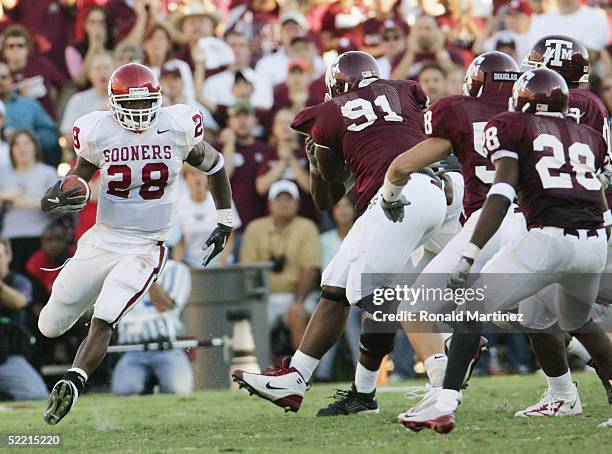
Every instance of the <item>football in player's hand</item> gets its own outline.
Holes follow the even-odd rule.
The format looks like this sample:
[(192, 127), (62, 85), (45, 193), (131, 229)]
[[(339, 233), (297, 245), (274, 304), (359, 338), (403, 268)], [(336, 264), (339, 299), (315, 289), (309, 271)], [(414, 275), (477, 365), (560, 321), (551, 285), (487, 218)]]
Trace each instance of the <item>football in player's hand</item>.
[(71, 197), (84, 196), (89, 200), (90, 196), (90, 190), (89, 186), (87, 182), (81, 178), (75, 175), (69, 175), (63, 179), (60, 189), (63, 192), (67, 191), (73, 188), (79, 188), (79, 191), (72, 195)]

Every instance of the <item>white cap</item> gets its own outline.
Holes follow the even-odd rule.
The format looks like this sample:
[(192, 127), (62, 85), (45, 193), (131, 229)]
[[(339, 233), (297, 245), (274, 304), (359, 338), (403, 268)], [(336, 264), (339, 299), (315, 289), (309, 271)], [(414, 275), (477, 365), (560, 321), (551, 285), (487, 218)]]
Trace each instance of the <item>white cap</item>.
[(306, 18), (301, 14), (297, 12), (290, 12), (281, 16), (279, 22), (282, 26), (285, 22), (292, 21), (299, 25), (304, 31), (308, 31), (308, 24)]
[(269, 190), (268, 195), (269, 200), (273, 200), (282, 193), (287, 193), (296, 200), (299, 200), (299, 190), (296, 184), (289, 180), (278, 180), (271, 185)]

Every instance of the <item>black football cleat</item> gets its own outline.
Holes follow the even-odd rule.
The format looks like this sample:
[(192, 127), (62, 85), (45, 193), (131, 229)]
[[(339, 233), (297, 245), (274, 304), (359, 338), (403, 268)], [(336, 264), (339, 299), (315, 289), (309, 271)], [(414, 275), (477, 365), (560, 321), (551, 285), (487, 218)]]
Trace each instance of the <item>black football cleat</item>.
[(341, 390), (337, 390), (334, 396), (335, 401), (325, 408), (320, 409), (315, 416), (336, 416), (356, 414), (375, 414), (379, 413), (375, 390), (370, 393), (358, 393), (353, 383), (349, 391)]
[(67, 415), (76, 401), (78, 393), (74, 384), (68, 380), (62, 379), (55, 384), (49, 397), (44, 415), (44, 420), (50, 425), (54, 425)]

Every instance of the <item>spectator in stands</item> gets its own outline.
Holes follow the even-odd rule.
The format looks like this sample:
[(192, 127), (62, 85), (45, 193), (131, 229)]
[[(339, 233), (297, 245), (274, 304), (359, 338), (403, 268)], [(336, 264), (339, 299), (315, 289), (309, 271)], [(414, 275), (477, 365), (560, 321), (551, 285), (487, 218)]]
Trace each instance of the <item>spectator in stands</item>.
[(401, 60), (393, 71), (392, 76), (393, 79), (404, 79), (409, 76), (414, 71), (413, 64), (425, 61), (434, 61), (440, 64), (443, 68), (448, 69), (454, 64), (456, 65), (465, 66), (465, 62), (461, 51), (452, 46), (445, 45), (445, 37), (433, 17), (427, 16), (419, 16), (416, 20), (407, 39), (406, 50)]
[(255, 182), (259, 166), (269, 156), (275, 153), (267, 143), (255, 139), (253, 132), (256, 124), (255, 109), (246, 102), (242, 101), (237, 103), (229, 109), (228, 127), (222, 130), (219, 136), (219, 144), (215, 147), (223, 153), (225, 162), (225, 169), (229, 176), (236, 208), (241, 219), (243, 228), (248, 225), (251, 220), (263, 216), (266, 210), (265, 199), (258, 194), (255, 187)]
[(237, 71), (239, 72), (254, 85), (254, 91), (251, 97), (251, 103), (254, 107), (258, 107), (266, 109), (271, 107), (273, 103), (272, 87), (271, 83), (267, 80), (260, 78), (254, 70), (249, 65), (251, 58), (251, 54), (248, 38), (243, 34), (235, 31), (228, 34), (225, 39), (227, 44), (232, 48), (235, 59), (234, 63), (230, 65), (228, 69), (220, 73), (209, 77), (205, 80), (203, 90), (209, 100), (216, 104), (230, 106), (234, 104), (236, 100), (232, 92), (232, 85), (235, 79)]
[(55, 222), (46, 227), (42, 234), (41, 243), (41, 248), (29, 257), (26, 264), (26, 270), (28, 274), (39, 287), (44, 290), (44, 294), (40, 301), (46, 302), (51, 293), (53, 283), (61, 271), (61, 266), (74, 254), (75, 248), (71, 243), (67, 229), (60, 222)]
[(114, 47), (114, 43), (110, 23), (106, 14), (106, 10), (102, 6), (94, 5), (89, 7), (84, 19), (84, 27), (85, 35), (83, 39), (79, 42), (67, 47), (65, 51), (65, 58), (67, 67), (71, 78), (75, 81), (78, 86), (86, 86), (90, 75), (90, 66), (95, 55), (104, 51), (112, 51)]
[(534, 16), (532, 20), (529, 32), (531, 40), (530, 46), (543, 36), (550, 35), (568, 35), (582, 43), (596, 54), (608, 45), (608, 24), (607, 17), (601, 9), (583, 5), (580, 0), (557, 0), (558, 10)]
[(381, 33), (381, 42), (379, 46), (381, 51), (381, 55), (377, 59), (381, 73), (381, 77), (385, 79), (389, 79), (393, 70), (401, 58), (405, 49), (405, 34), (404, 30), (397, 21), (392, 20), (388, 20), (383, 23)]
[(28, 98), (19, 95), (13, 91), (12, 77), (8, 65), (0, 61), (0, 99), (4, 104), (6, 109), (5, 128), (5, 135), (9, 141), (15, 130), (22, 129), (26, 129), (34, 133), (41, 146), (46, 162), (53, 161), (57, 154), (57, 129), (55, 123), (38, 101)]
[[(332, 217), (335, 227), (325, 232), (320, 235), (321, 255), (321, 269), (324, 269), (331, 261), (354, 223), (355, 211), (353, 202), (348, 197), (343, 197), (331, 210)], [(356, 306), (352, 306), (349, 313), (349, 317), (344, 332), (354, 366), (356, 366), (359, 356), (359, 343), (361, 331), (361, 309)], [(332, 381), (333, 377), (333, 368), (338, 349), (341, 339), (322, 357), (314, 376), (320, 381)]]
[(143, 61), (144, 55), (141, 47), (126, 42), (122, 42), (116, 46), (113, 52), (115, 67), (118, 67), (128, 63), (135, 62), (141, 63)]
[(11, 167), (0, 171), (0, 200), (2, 204), (2, 236), (9, 239), (14, 252), (13, 261), (13, 269), (17, 272), (24, 272), (27, 259), (40, 247), (40, 239), (45, 228), (54, 218), (40, 210), (40, 200), (47, 188), (53, 185), (59, 179), (56, 170), (52, 167), (41, 163), (42, 157), (39, 145), (32, 133), (26, 130), (19, 130), (12, 135), (10, 146)]
[[(168, 260), (160, 277), (151, 287), (142, 301), (122, 318), (117, 328), (118, 336), (118, 344), (126, 344), (156, 342), (163, 340), (175, 340), (183, 334), (183, 325), (181, 319), (181, 314), (186, 304), (191, 291), (191, 277), (187, 266), (179, 262)], [(185, 352), (179, 348), (162, 351), (137, 351), (124, 353), (114, 368), (112, 378), (112, 393), (118, 395), (130, 395), (151, 393), (150, 384), (152, 380), (158, 382), (160, 392), (184, 395), (191, 394), (193, 387), (193, 372), (188, 358)]]
[(215, 28), (220, 24), (220, 15), (213, 9), (206, 8), (200, 1), (190, 1), (181, 11), (176, 17), (174, 21), (174, 25), (181, 33), (179, 42), (184, 45), (179, 48), (176, 53), (176, 57), (186, 62), (193, 68), (192, 52), (196, 47), (200, 38), (210, 37), (214, 37), (215, 33)]
[(159, 23), (168, 26), (162, 19), (166, 12), (162, 3), (166, 3), (166, 0), (109, 0), (105, 5), (108, 17), (112, 18), (113, 34), (114, 42), (119, 43), (124, 40), (134, 44), (138, 44), (142, 43), (143, 36), (147, 28), (151, 27)]
[(26, 359), (30, 336), (25, 330), (26, 310), (32, 299), (32, 284), (26, 277), (10, 269), (12, 254), (10, 242), (6, 239), (0, 237), (0, 400), (42, 400), (47, 398), (48, 391), (42, 379)]
[[(275, 52), (261, 58), (257, 63), (255, 69), (258, 76), (264, 80), (268, 80), (272, 85), (276, 85), (285, 81), (287, 77), (287, 70), (289, 62), (295, 57), (292, 53), (291, 43), (294, 38), (298, 36), (302, 36), (307, 32), (308, 26), (305, 18), (301, 14), (293, 12), (283, 15), (280, 20), (281, 28), (281, 47)], [(323, 63), (321, 58), (317, 56), (315, 64), (317, 73), (320, 74), (323, 70)]]
[(601, 97), (605, 104), (608, 109), (609, 113), (612, 113), (612, 74), (608, 74), (603, 80), (601, 86)]
[(74, 26), (74, 18), (75, 0), (11, 0), (2, 2), (3, 9), (10, 19), (24, 26), (34, 38), (38, 52), (51, 62), (56, 62), (62, 73), (66, 73), (64, 58), (64, 52), (72, 37)]
[(442, 66), (435, 62), (426, 62), (420, 67), (416, 78), (424, 92), (432, 103), (446, 94), (446, 72)]
[(157, 77), (159, 77), (162, 66), (171, 69), (175, 68), (180, 72), (183, 84), (183, 93), (185, 98), (190, 100), (195, 98), (191, 69), (187, 63), (173, 57), (172, 43), (170, 35), (166, 29), (160, 25), (155, 25), (146, 31), (143, 42), (144, 56), (143, 64), (151, 68)]
[(281, 180), (274, 183), (270, 188), (268, 195), (270, 215), (253, 221), (247, 227), (241, 244), (241, 263), (250, 264), (269, 261), (273, 264), (269, 279), (270, 295), (268, 305), (268, 322), (271, 327), (280, 322), (285, 322), (290, 332), (292, 349), (297, 349), (302, 337), (308, 321), (308, 312), (304, 305), (306, 298), (313, 288), (320, 264), (320, 248), (318, 230), (315, 224), (310, 220), (297, 216), (299, 204), (299, 191), (295, 183), (287, 180)]
[(271, 110), (273, 115), (281, 108), (288, 108), (292, 111), (294, 115), (298, 113), (306, 107), (320, 103), (321, 99), (313, 98), (317, 95), (311, 89), (312, 82), (311, 69), (306, 61), (296, 59), (289, 62), (288, 66), (288, 74), (286, 82), (279, 84), (274, 87), (274, 104)]
[(63, 116), (60, 129), (62, 134), (71, 145), (73, 134), (73, 125), (76, 120), (82, 116), (97, 110), (108, 110), (108, 82), (114, 69), (114, 64), (112, 56), (108, 51), (102, 51), (90, 57), (89, 69), (87, 77), (92, 87), (84, 91), (79, 92), (70, 97), (67, 103)]
[(4, 102), (0, 101), (0, 169), (10, 167), (11, 163), (10, 160), (10, 156), (9, 145), (6, 139), (5, 123), (6, 119), (6, 108)]
[(44, 108), (52, 117), (56, 119), (55, 103), (59, 98), (59, 93), (66, 79), (65, 75), (50, 61), (44, 57), (33, 53), (33, 43), (31, 37), (26, 28), (19, 24), (11, 24), (3, 31), (2, 55), (10, 70), (14, 83), (14, 88), (23, 96), (40, 101)]
[[(384, 52), (383, 45), (383, 36), (384, 32), (387, 28), (391, 29), (400, 28), (402, 36), (409, 32), (409, 27), (397, 10), (398, 3), (397, 0), (382, 0), (371, 2), (375, 14), (370, 13), (365, 21), (359, 25), (363, 30), (363, 45), (360, 50), (367, 52), (376, 58), (382, 56)], [(404, 44), (402, 41), (402, 48)]]
[(447, 74), (445, 87), (445, 91), (446, 95), (463, 95), (463, 86), (465, 78), (465, 68), (458, 66), (454, 66)]
[(314, 204), (310, 195), (310, 183), (309, 166), (304, 147), (300, 144), (297, 133), (290, 126), (295, 114), (289, 109), (283, 108), (276, 112), (272, 126), (270, 143), (275, 149), (275, 153), (267, 156), (260, 164), (255, 186), (259, 195), (266, 196), (272, 184), (280, 180), (290, 180), (296, 183), (300, 191), (300, 205), (299, 214), (315, 222), (319, 221), (319, 213)]
[[(177, 222), (180, 232), (181, 240), (173, 247), (172, 254), (173, 259), (184, 262), (191, 268), (203, 268), (202, 260), (203, 256), (202, 247), (217, 225), (217, 216), (214, 202), (208, 190), (207, 177), (204, 173), (186, 164), (181, 172), (189, 190), (189, 195), (179, 197), (177, 209)], [(232, 257), (234, 238), (234, 234), (232, 234), (222, 252), (214, 258), (208, 266), (223, 266), (234, 261)], [(241, 225), (240, 217), (233, 207), (234, 229), (239, 229)]]
[(519, 64), (522, 60), (529, 52), (533, 43), (530, 33), (530, 29), (534, 10), (529, 0), (512, 0), (505, 8), (506, 13), (505, 18), (505, 30), (497, 31), (501, 18), (499, 17), (504, 9), (500, 10), (497, 15), (490, 19), (481, 36), (474, 44), (473, 51), (478, 54), (487, 51), (496, 50), (503, 51), (505, 49), (499, 49), (500, 43), (504, 44), (509, 43), (511, 39), (514, 43), (515, 58)]
[(355, 50), (363, 46), (364, 35), (363, 30), (359, 25), (367, 18), (367, 9), (362, 6), (361, 3), (354, 0), (338, 0), (330, 5), (322, 18), (321, 31), (321, 39), (324, 51), (333, 50), (342, 51)]

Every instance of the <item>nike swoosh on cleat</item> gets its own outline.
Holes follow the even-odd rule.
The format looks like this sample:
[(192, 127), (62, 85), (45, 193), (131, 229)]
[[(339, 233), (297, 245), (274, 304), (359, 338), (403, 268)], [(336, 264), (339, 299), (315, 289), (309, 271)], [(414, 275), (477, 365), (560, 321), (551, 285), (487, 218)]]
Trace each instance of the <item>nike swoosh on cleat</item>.
[(49, 202), (56, 203), (56, 204), (59, 203), (59, 198), (55, 197), (57, 198), (51, 199), (47, 199)]
[(159, 130), (158, 128), (157, 133), (158, 134), (162, 134), (166, 132), (170, 131), (170, 129), (163, 130)]
[(288, 388), (280, 387), (275, 387), (270, 385), (270, 382), (266, 383), (266, 388), (272, 390), (285, 390)]

